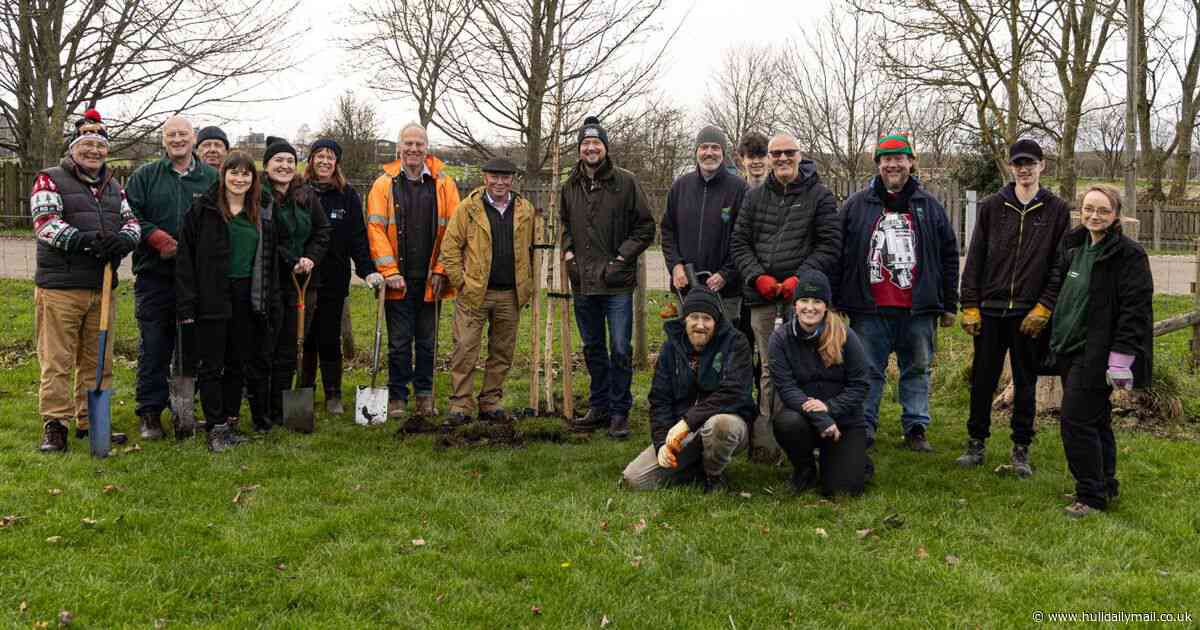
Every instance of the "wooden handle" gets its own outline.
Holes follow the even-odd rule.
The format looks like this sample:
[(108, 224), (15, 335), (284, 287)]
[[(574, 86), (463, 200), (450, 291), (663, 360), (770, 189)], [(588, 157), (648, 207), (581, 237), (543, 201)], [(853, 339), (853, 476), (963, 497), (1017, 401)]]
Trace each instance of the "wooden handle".
[(104, 332), (108, 331), (110, 323), (109, 317), (111, 301), (112, 283), (112, 272), (111, 263), (106, 263), (103, 270), (102, 293), (101, 300), (100, 331)]

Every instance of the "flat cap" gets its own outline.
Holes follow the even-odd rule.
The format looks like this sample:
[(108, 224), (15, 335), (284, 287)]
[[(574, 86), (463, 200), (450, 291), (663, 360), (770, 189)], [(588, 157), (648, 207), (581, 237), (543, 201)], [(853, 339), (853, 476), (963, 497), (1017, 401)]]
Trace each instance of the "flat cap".
[(490, 159), (481, 166), (481, 171), (485, 173), (504, 174), (515, 174), (518, 170), (515, 164), (507, 158), (497, 156)]

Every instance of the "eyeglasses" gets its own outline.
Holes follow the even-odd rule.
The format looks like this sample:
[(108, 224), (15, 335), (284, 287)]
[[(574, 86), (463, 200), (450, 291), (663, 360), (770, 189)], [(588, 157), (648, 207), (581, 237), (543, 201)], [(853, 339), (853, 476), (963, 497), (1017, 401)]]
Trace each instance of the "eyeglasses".
[(797, 155), (799, 151), (798, 149), (784, 149), (782, 150), (771, 150), (767, 153), (773, 158), (787, 157), (791, 158)]

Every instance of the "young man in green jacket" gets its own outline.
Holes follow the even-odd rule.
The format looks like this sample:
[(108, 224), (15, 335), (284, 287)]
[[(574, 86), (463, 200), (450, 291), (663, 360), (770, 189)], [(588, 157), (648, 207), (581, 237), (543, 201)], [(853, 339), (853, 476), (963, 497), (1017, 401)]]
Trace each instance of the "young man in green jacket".
[[(167, 120), (163, 127), (163, 141), (166, 157), (138, 168), (128, 181), (126, 188), (129, 204), (140, 223), (141, 243), (133, 255), (135, 309), (140, 335), (136, 393), (136, 412), (140, 421), (139, 431), (142, 439), (153, 440), (162, 438), (161, 412), (169, 405), (168, 375), (176, 340), (177, 327), (175, 305), (174, 266), (179, 230), (194, 200), (208, 191), (218, 180), (217, 171), (194, 156), (195, 134), (190, 122), (178, 115)], [(184, 359), (193, 356), (190, 326), (181, 327)]]

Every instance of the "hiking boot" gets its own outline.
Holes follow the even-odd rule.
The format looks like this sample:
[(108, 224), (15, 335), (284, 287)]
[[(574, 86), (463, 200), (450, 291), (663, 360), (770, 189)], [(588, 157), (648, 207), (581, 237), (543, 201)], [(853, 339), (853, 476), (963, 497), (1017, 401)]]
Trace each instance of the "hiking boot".
[(506, 423), (510, 421), (510, 418), (507, 412), (502, 408), (496, 408), (489, 410), (480, 410), (478, 416), (478, 420), (482, 422), (497, 423)]
[(570, 422), (570, 430), (577, 432), (591, 432), (603, 427), (607, 426), (611, 423), (611, 419), (608, 414), (596, 409), (590, 409), (585, 415), (573, 418)]
[(448, 432), (456, 427), (470, 423), (470, 418), (464, 413), (456, 411), (451, 411), (443, 416), (441, 428), (443, 432)]
[(247, 438), (234, 434), (231, 429), (229, 423), (222, 423), (211, 426), (208, 431), (207, 438), (207, 444), (210, 451), (216, 453), (222, 452), (233, 446), (241, 444), (247, 441)]
[(398, 419), (403, 416), (407, 405), (407, 401), (402, 399), (397, 400), (389, 400), (388, 405), (388, 417), (394, 419)]
[(44, 423), (43, 432), (43, 439), (39, 449), (42, 453), (65, 452), (68, 448), (68, 430), (65, 424), (57, 420), (51, 420)]
[(722, 473), (715, 475), (705, 474), (703, 490), (705, 494), (728, 491), (728, 482), (726, 476)]
[(628, 416), (624, 415), (612, 415), (607, 433), (610, 438), (621, 440), (628, 438), (630, 434)]
[(1099, 510), (1081, 502), (1077, 501), (1064, 508), (1064, 513), (1071, 518), (1083, 518), (1091, 515)]
[(933, 452), (933, 448), (926, 438), (924, 427), (918, 426), (913, 428), (910, 432), (905, 435), (904, 440), (904, 446), (910, 450), (917, 452)]
[(983, 464), (985, 456), (985, 440), (973, 439), (968, 439), (965, 453), (955, 460), (959, 466), (966, 467), (974, 467)]
[(818, 472), (814, 465), (801, 469), (794, 469), (791, 478), (792, 489), (795, 494), (801, 494), (816, 487), (818, 482)]
[(1025, 478), (1031, 476), (1033, 473), (1029, 460), (1029, 445), (1014, 445), (1011, 452), (1011, 463), (1014, 473), (1019, 477)]
[(260, 434), (265, 434), (270, 432), (273, 426), (270, 421), (258, 418), (252, 418), (252, 427), (254, 432)]
[(89, 435), (89, 428), (81, 428), (77, 427), (74, 433), (75, 439), (87, 439)]
[(336, 416), (340, 416), (345, 413), (345, 409), (340, 397), (335, 397), (325, 399), (325, 409), (327, 414)]
[(433, 418), (437, 416), (437, 410), (434, 404), (434, 400), (432, 395), (425, 395), (417, 394), (415, 401), (415, 414), (427, 418)]
[(163, 439), (164, 433), (161, 421), (161, 411), (144, 413), (140, 417), (139, 433), (142, 439), (149, 441)]

